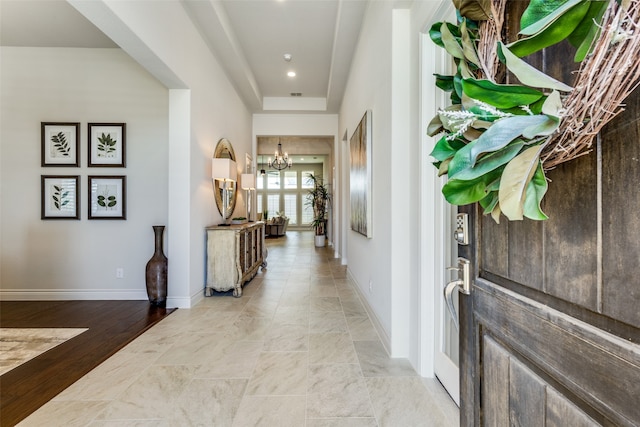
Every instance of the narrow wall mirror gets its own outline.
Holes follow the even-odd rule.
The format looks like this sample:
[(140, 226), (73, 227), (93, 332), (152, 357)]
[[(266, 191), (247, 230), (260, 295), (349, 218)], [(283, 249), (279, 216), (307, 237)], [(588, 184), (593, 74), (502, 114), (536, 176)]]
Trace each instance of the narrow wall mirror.
[[(237, 195), (237, 180), (236, 157), (231, 142), (224, 138), (217, 143), (214, 153), (212, 165), (212, 177), (214, 185), (214, 193), (216, 205), (224, 220), (228, 219), (232, 215), (235, 208)], [(220, 159), (226, 161), (218, 161)]]

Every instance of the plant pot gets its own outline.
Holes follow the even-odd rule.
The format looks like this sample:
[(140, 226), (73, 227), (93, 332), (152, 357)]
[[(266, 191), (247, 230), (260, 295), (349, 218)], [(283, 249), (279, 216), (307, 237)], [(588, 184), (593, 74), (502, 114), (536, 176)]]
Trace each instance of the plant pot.
[(146, 265), (146, 288), (149, 301), (154, 305), (161, 307), (166, 307), (167, 289), (167, 267), (168, 261), (163, 252), (163, 236), (164, 226), (153, 226), (155, 237), (155, 251), (153, 255)]
[(315, 247), (324, 247), (326, 242), (326, 236), (324, 235), (315, 235)]

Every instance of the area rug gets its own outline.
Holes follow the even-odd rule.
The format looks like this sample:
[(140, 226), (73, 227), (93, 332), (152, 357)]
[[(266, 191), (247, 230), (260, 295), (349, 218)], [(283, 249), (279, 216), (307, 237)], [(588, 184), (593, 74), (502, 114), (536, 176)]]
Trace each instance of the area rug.
[(5, 373), (41, 354), (78, 335), (88, 330), (88, 328), (0, 328), (0, 375)]

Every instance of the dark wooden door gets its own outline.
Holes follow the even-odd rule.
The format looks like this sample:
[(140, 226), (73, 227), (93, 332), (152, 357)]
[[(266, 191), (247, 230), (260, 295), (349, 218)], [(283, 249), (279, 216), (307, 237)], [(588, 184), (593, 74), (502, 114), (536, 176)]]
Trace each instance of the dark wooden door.
[[(626, 103), (626, 111), (605, 127), (589, 155), (562, 165), (548, 174), (551, 182), (542, 208), (551, 219), (541, 222), (527, 220), (509, 223), (505, 218), (499, 226), (472, 206), (460, 208), (470, 214), (471, 244), (459, 247), (459, 255), (472, 261), (473, 282), (471, 295), (460, 295), (461, 353), (461, 424), (492, 426), (583, 426), (600, 425), (639, 426), (640, 422), (640, 96), (637, 90)], [(533, 58), (545, 72), (566, 78), (574, 66), (564, 48)]]

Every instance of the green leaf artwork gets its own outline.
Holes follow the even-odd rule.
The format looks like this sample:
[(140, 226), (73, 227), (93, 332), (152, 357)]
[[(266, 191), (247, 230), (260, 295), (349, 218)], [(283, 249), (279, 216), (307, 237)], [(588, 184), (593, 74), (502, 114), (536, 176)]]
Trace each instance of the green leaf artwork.
[(52, 154), (55, 156), (60, 155), (58, 156), (68, 157), (70, 154), (70, 147), (63, 132), (58, 132), (57, 134), (51, 135), (52, 149)]
[(115, 207), (117, 204), (117, 197), (111, 194), (108, 186), (105, 186), (101, 194), (97, 195), (97, 204), (101, 207), (105, 209), (109, 209)]
[(111, 134), (106, 134), (103, 132), (100, 137), (96, 138), (98, 139), (97, 150), (98, 148), (98, 157), (112, 157), (116, 150), (116, 146), (117, 140), (112, 138)]
[(70, 192), (69, 190), (64, 190), (63, 187), (57, 185), (53, 185), (53, 191), (51, 195), (54, 205), (57, 210), (62, 210), (63, 207), (69, 204), (70, 201), (68, 197)]

